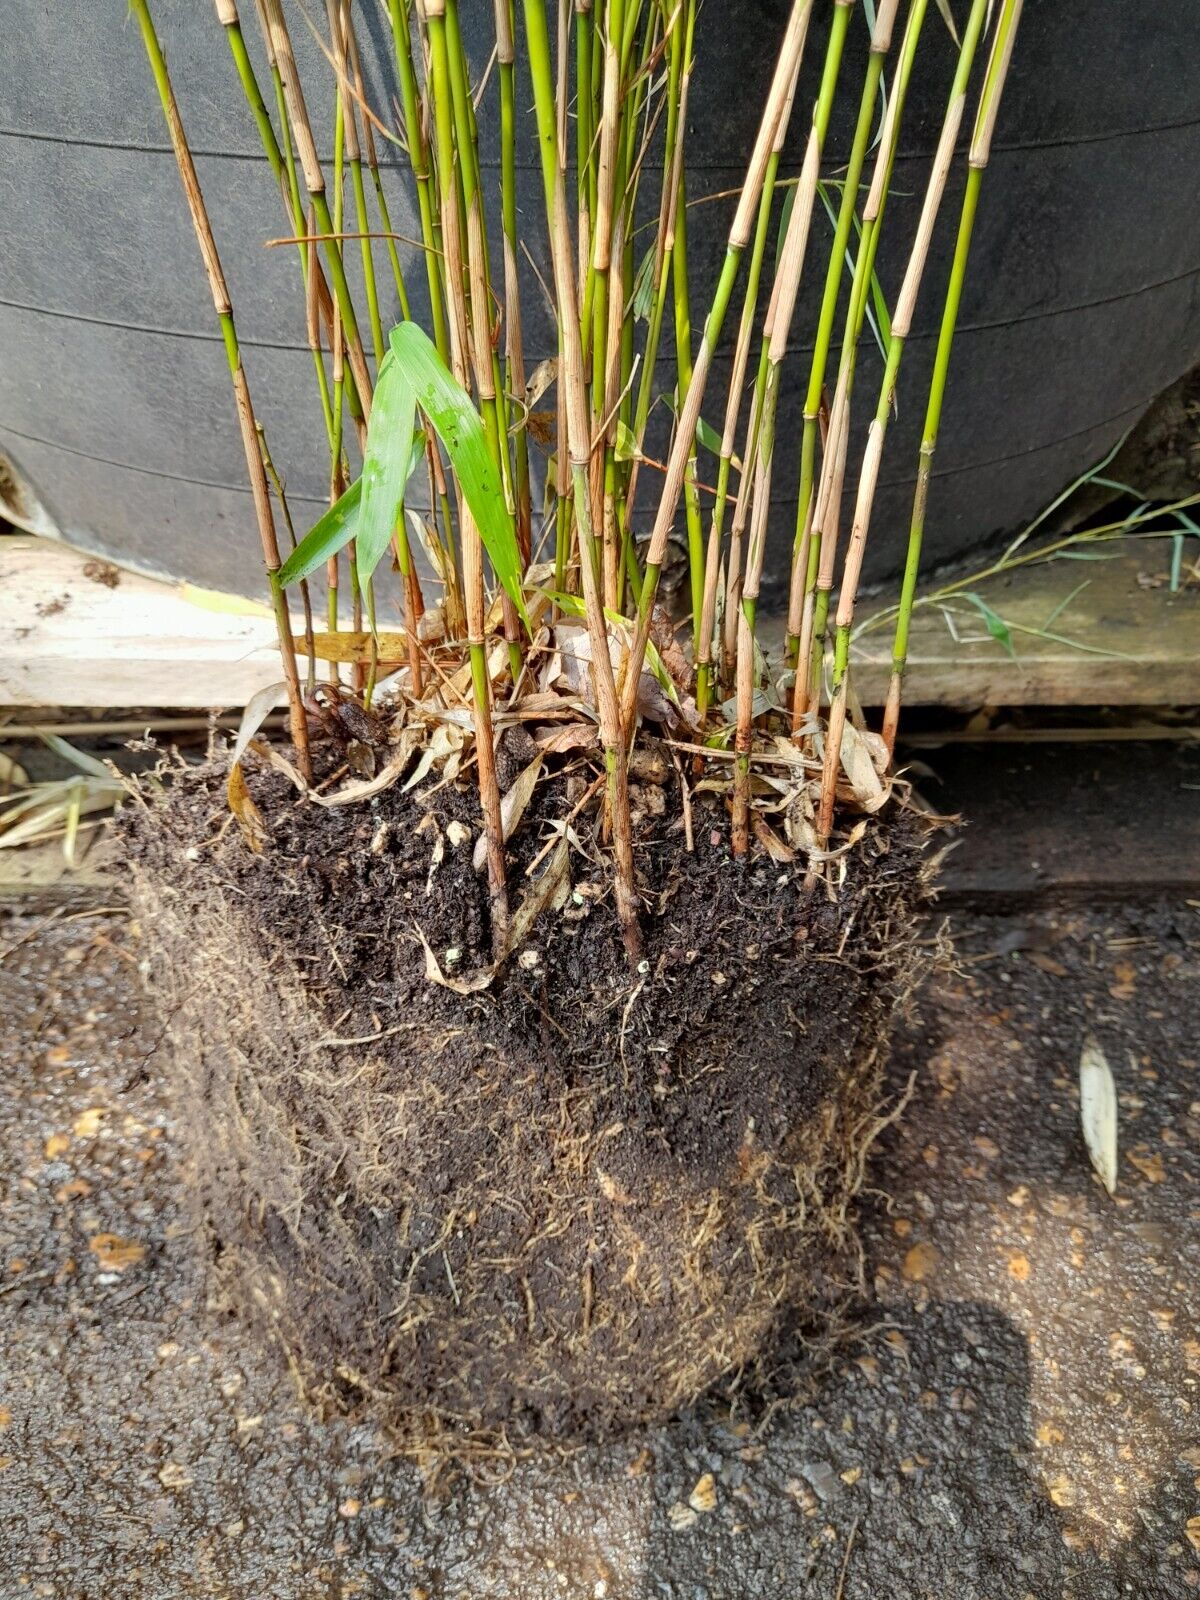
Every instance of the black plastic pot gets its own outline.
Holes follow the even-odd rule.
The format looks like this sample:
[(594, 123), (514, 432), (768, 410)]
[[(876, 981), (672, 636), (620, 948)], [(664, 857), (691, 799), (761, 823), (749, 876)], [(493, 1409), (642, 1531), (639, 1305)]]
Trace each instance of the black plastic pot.
[[(0, 439), (69, 537), (117, 556), (225, 588), (257, 589), (256, 539), (219, 336), (140, 41), (119, 0), (49, 8), (36, 0), (9, 0), (0, 66), (0, 214), (7, 220), (0, 265)], [(929, 512), (928, 561), (941, 562), (1020, 524), (1102, 453), (1164, 387), (1200, 358), (1200, 213), (1192, 201), (1200, 156), (1200, 76), (1195, 69), (1195, 0), (1160, 0), (1152, 9), (1106, 0), (1081, 9), (1031, 0), (1025, 16), (981, 208)], [(283, 218), (212, 7), (201, 0), (157, 0), (155, 10), (230, 280), (256, 402), (285, 469), (296, 520), (311, 520), (322, 504), (326, 457), (291, 250), (264, 250), (263, 239), (283, 233)], [(785, 0), (709, 0), (702, 14), (689, 137), (691, 198), (738, 183), (786, 9)], [(959, 163), (906, 362), (869, 558), (869, 576), (894, 575), (901, 560), (941, 282), (946, 278), (963, 163)], [(894, 296), (954, 58), (944, 26), (931, 5), (879, 266), (886, 293)], [(794, 511), (794, 469), (804, 362), (796, 363), (781, 412), (776, 552), (787, 550)], [(729, 217), (726, 203), (694, 208), (692, 252), (696, 281), (710, 280)], [(358, 8), (379, 105), (391, 101), (391, 79), (382, 12), (372, 0)], [(309, 81), (329, 86), (317, 125), (328, 129), (333, 85), (296, 7), (292, 27)], [(545, 258), (532, 140), (523, 151), (530, 249)], [(395, 150), (387, 151), (394, 224), (400, 232), (418, 232)], [(817, 0), (800, 106), (810, 104), (830, 3)], [(483, 66), (491, 8), (475, 0), (464, 9)], [(862, 16), (853, 20), (844, 81), (853, 84), (867, 47)], [(829, 171), (847, 147), (849, 99), (829, 141)], [(796, 325), (811, 328), (819, 274), (809, 274)], [(530, 310), (531, 360), (548, 350), (548, 327)], [(871, 351), (860, 366), (862, 391), (873, 395), (880, 365)], [(768, 568), (768, 599), (780, 598), (779, 559)]]

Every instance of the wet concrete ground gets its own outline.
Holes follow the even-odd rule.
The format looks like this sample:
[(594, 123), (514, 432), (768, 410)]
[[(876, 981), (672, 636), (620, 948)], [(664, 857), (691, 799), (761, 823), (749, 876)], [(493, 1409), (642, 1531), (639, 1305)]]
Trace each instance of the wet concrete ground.
[[(1186, 1597), (1200, 1589), (1200, 901), (954, 916), (960, 971), (939, 980), (901, 1040), (889, 1075), (894, 1095), (917, 1077), (905, 1118), (882, 1136), (863, 1209), (867, 1295), (831, 1368), (786, 1374), (800, 1394), (792, 1406), (750, 1421), (704, 1409), (664, 1430), (563, 1460), (496, 1468), (497, 1483), (459, 1481), (427, 1494), (418, 1471), (368, 1430), (312, 1420), (272, 1357), (206, 1299), (163, 1084), (171, 1063), (139, 1006), (135, 932), (117, 915), (0, 922), (0, 1598), (278, 1600), (606, 1597), (610, 1600), (1067, 1600)], [(1083, 1035), (1099, 1038), (1118, 1081), (1122, 1145), (1119, 1188), (1110, 1200), (1091, 1173), (1078, 1129), (1077, 1064)]]

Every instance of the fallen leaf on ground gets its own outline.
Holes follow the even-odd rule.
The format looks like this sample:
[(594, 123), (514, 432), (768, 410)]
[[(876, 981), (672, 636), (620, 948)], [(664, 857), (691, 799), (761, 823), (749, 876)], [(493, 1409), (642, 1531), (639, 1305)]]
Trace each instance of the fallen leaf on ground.
[(1020, 1252), (1012, 1251), (1009, 1256), (1008, 1267), (1008, 1274), (1017, 1281), (1022, 1282), (1027, 1281), (1030, 1275), (1030, 1264), (1026, 1255)]
[(1200, 1552), (1200, 1515), (1189, 1518), (1186, 1527), (1187, 1538), (1196, 1550)]
[[(540, 751), (521, 772), (502, 798), (501, 804), (502, 835), (505, 843), (512, 837), (533, 795), (543, 762), (544, 756)], [(473, 866), (476, 871), (481, 871), (486, 864), (488, 845), (486, 835), (482, 833), (477, 841), (473, 855)]]
[(160, 1470), (158, 1474), (159, 1480), (165, 1488), (172, 1489), (184, 1488), (194, 1482), (191, 1474), (179, 1463), (169, 1460)]
[(81, 1138), (96, 1137), (108, 1114), (107, 1108), (99, 1107), (94, 1107), (84, 1111), (74, 1120), (73, 1129), (76, 1136)]
[(915, 1245), (906, 1253), (901, 1270), (905, 1279), (912, 1282), (921, 1283), (937, 1266), (938, 1254), (935, 1248), (927, 1242), (922, 1242)]
[(1117, 1179), (1117, 1106), (1114, 1079), (1106, 1058), (1096, 1041), (1089, 1037), (1084, 1043), (1080, 1063), (1080, 1109), (1082, 1130), (1092, 1163), (1110, 1196), (1115, 1191)]
[(689, 1497), (689, 1504), (694, 1511), (704, 1513), (711, 1512), (717, 1505), (717, 1494), (713, 1473), (706, 1473), (696, 1483)]
[(139, 1242), (110, 1233), (102, 1233), (94, 1236), (89, 1242), (89, 1247), (96, 1256), (99, 1267), (104, 1271), (122, 1272), (144, 1260), (147, 1246)]
[(461, 995), (468, 995), (480, 992), (490, 986), (495, 976), (494, 970), (486, 969), (464, 979), (449, 978), (445, 975), (437, 958), (419, 926), (414, 925), (425, 953), (425, 975), (428, 980)]
[(1113, 971), (1117, 980), (1110, 988), (1109, 992), (1116, 998), (1123, 1000), (1132, 998), (1135, 992), (1136, 978), (1136, 970), (1131, 963), (1123, 961), (1115, 964)]
[(1064, 977), (1068, 976), (1068, 970), (1063, 964), (1041, 952), (1034, 951), (1028, 954), (1028, 960), (1046, 974), (1058, 977)]
[(1139, 1146), (1127, 1153), (1129, 1161), (1152, 1185), (1164, 1182), (1165, 1172), (1162, 1155), (1150, 1152), (1146, 1146)]
[(240, 763), (234, 762), (227, 781), (227, 802), (248, 847), (255, 855), (263, 852), (268, 836), (265, 822), (259, 809), (249, 792)]
[(53, 1160), (59, 1157), (69, 1148), (71, 1141), (71, 1134), (64, 1132), (56, 1132), (45, 1141), (44, 1152), (47, 1160)]

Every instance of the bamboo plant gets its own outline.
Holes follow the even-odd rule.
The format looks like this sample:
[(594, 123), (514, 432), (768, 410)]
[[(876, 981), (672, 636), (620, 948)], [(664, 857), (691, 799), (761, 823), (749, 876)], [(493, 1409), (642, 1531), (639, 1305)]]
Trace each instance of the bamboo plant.
[[(730, 801), (732, 851), (745, 858), (756, 836), (781, 848), (759, 810), (764, 762), (784, 772), (812, 825), (801, 839), (819, 873), (844, 806), (864, 803), (846, 746), (860, 731), (851, 688), (853, 618), (879, 469), (918, 294), (940, 299), (940, 332), (927, 410), (882, 743), (894, 747), (931, 473), (973, 226), (1019, 20), (1022, 0), (973, 0), (960, 43), (937, 29), (937, 48), (958, 50), (953, 84), (920, 207), (889, 199), (910, 87), (931, 51), (926, 0), (791, 0), (713, 286), (689, 272), (688, 105), (696, 59), (720, 24), (689, 0), (493, 0), (490, 60), (468, 57), (461, 0), (387, 0), (398, 95), (392, 105), (370, 103), (353, 0), (327, 0), (323, 19), (298, 7), (295, 16), (317, 33), (325, 78), (302, 85), (284, 0), (254, 0), (249, 39), (235, 0), (214, 0), (233, 65), (280, 197), (328, 445), (330, 508), (282, 560), (267, 473), (281, 486), (252, 408), (230, 298), (149, 1), (131, 0), (167, 122), (223, 335), (279, 634), (299, 784), (312, 783), (306, 696), (297, 656), (333, 662), (331, 692), (369, 702), (386, 691), (433, 730), (468, 713), (497, 960), (511, 947), (505, 804), (497, 772), (497, 721), (521, 720), (566, 634), (587, 630), (585, 712), (596, 724), (598, 835), (610, 842), (615, 903), (631, 963), (642, 957), (629, 772), (640, 739), (659, 737)], [(909, 262), (887, 317), (876, 316), (886, 350), (847, 541), (838, 537), (860, 347), (871, 312), (888, 299), (875, 271), (883, 233), (898, 235)], [(786, 663), (767, 663), (759, 604), (774, 486), (786, 469), (798, 472), (798, 516), (791, 547)], [(946, 284), (926, 285), (931, 244), (971, 93), (978, 97), (952, 269)], [(669, 618), (661, 607), (663, 571), (680, 519), (687, 556), (686, 616)], [(287, 595), (325, 578), (326, 630), (297, 639)], [(832, 168), (825, 143), (840, 95), (857, 107), (848, 156)], [(536, 363), (526, 345), (529, 308), (542, 301), (552, 311), (553, 347)], [(793, 381), (805, 392), (800, 440), (780, 437), (778, 398)], [(867, 65), (858, 83), (845, 84), (845, 46), (856, 28), (869, 30)], [(815, 327), (795, 327), (803, 279), (822, 285)], [(391, 222), (405, 185), (420, 237), (401, 239)], [(480, 124), (499, 130), (499, 181), (480, 158)], [(537, 137), (540, 182), (517, 163), (522, 126)], [(728, 347), (731, 377), (723, 397), (710, 394), (714, 357)], [(346, 635), (337, 596), (346, 578), (362, 615)], [(388, 568), (399, 573), (399, 631), (387, 628)], [(656, 415), (671, 416), (665, 460), (651, 453)], [(816, 19), (827, 34), (821, 63), (806, 61)], [(818, 198), (833, 190), (832, 231), (823, 229)], [(793, 670), (789, 705), (774, 690), (783, 666)], [(808, 66), (817, 91), (798, 116)], [(662, 355), (668, 327), (674, 334), (674, 371)]]

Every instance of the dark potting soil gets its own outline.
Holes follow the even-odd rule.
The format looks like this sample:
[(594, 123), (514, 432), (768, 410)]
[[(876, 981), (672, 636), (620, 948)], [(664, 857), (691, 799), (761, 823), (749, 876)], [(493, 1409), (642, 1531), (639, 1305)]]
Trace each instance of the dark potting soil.
[[(479, 820), (474, 795), (434, 780), (414, 795), (395, 787), (365, 804), (334, 810), (299, 802), (284, 778), (260, 769), (248, 775), (268, 839), (257, 856), (230, 825), (222, 770), (177, 772), (163, 799), (127, 826), (160, 1005), (180, 1044), (202, 1211), (231, 1297), (281, 1341), (316, 1396), (349, 1411), (365, 1406), (410, 1436), (594, 1437), (661, 1416), (771, 1349), (786, 1325), (822, 1299), (829, 1260), (852, 1237), (847, 1217), (874, 1125), (889, 1018), (921, 967), (914, 922), (925, 901), (922, 826), (898, 810), (875, 820), (826, 881), (806, 885), (804, 864), (732, 860), (724, 812), (706, 795), (691, 800), (689, 851), (677, 777), (634, 787), (646, 961), (631, 974), (587, 808), (572, 822), (571, 895), (562, 909), (544, 913), (488, 986), (465, 995), (429, 979), (428, 963), (468, 988), (492, 960), (487, 883), (471, 862)], [(542, 783), (509, 847), (509, 884), (519, 886), (591, 778), (578, 773)]]

